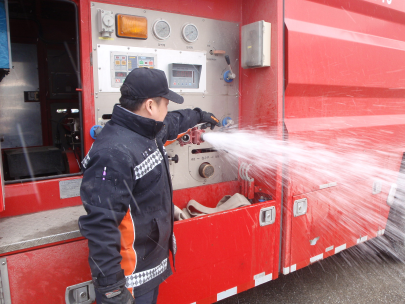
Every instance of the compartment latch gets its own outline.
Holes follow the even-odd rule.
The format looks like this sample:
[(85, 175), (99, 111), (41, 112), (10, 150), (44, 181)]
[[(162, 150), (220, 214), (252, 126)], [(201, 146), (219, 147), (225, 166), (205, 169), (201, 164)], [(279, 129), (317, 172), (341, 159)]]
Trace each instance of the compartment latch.
[(295, 200), (294, 203), (293, 211), (294, 217), (297, 217), (303, 215), (307, 213), (307, 198), (302, 198), (304, 199)]
[(259, 218), (260, 226), (264, 226), (269, 225), (274, 223), (276, 218), (276, 211), (275, 206), (271, 206), (271, 207), (264, 208), (260, 210), (260, 214)]
[(94, 302), (96, 297), (95, 294), (94, 286), (92, 281), (88, 281), (79, 284), (70, 286), (66, 288), (65, 298), (66, 304), (90, 304)]

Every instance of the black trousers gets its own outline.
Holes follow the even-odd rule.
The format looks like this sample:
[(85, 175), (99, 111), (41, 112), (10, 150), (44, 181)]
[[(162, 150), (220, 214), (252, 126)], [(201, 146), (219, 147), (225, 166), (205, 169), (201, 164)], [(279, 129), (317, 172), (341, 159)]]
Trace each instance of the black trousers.
[(135, 304), (156, 304), (159, 290), (159, 286), (156, 287), (156, 288), (145, 294), (138, 297), (135, 297)]

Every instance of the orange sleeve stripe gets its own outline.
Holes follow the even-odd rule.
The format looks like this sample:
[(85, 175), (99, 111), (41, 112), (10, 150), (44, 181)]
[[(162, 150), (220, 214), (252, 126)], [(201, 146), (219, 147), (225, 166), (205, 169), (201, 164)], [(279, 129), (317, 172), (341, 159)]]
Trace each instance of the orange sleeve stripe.
[(135, 271), (137, 259), (136, 253), (133, 246), (135, 239), (135, 230), (134, 225), (131, 214), (131, 208), (128, 208), (127, 213), (119, 226), (119, 229), (121, 233), (121, 248), (120, 253), (122, 257), (121, 266), (124, 271), (125, 276), (131, 275)]

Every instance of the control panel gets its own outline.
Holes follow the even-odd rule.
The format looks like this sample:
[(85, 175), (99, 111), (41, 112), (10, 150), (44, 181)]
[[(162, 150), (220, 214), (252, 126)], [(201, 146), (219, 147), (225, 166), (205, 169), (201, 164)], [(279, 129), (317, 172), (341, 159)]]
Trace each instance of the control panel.
[(156, 54), (140, 54), (132, 53), (114, 52), (110, 52), (111, 62), (110, 60), (111, 72), (111, 87), (116, 88), (120, 88), (125, 79), (129, 72), (136, 68), (146, 67), (147, 68), (154, 68), (156, 63)]
[(142, 67), (159, 69), (165, 72), (171, 90), (183, 96), (185, 101), (181, 105), (169, 102), (169, 110), (200, 108), (205, 111), (213, 112), (223, 125), (213, 130), (194, 128), (166, 148), (169, 159), (171, 177), (174, 190), (228, 181), (237, 179), (237, 164), (229, 164), (222, 155), (223, 151), (218, 151), (208, 143), (203, 141), (201, 135), (207, 132), (218, 132), (238, 123), (239, 95), (239, 43), (240, 25), (236, 23), (137, 8), (94, 2), (91, 5), (92, 22), (92, 50), (94, 85), (95, 127), (98, 131), (93, 134), (95, 138), (109, 118), (115, 104), (119, 102), (120, 88), (128, 75), (133, 69)]
[(194, 88), (198, 89), (200, 80), (201, 71), (202, 65), (184, 64), (173, 64), (175, 63), (169, 65), (169, 88)]

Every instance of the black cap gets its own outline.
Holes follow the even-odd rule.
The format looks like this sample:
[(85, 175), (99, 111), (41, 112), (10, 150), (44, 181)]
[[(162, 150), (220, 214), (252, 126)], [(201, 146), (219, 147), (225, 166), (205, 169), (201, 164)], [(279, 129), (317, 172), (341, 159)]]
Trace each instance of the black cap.
[(124, 82), (121, 88), (121, 93), (123, 97), (130, 99), (142, 99), (158, 97), (164, 97), (176, 103), (180, 104), (184, 102), (184, 98), (173, 91), (169, 90), (167, 79), (165, 74), (162, 70), (145, 68), (136, 68), (129, 73)]

